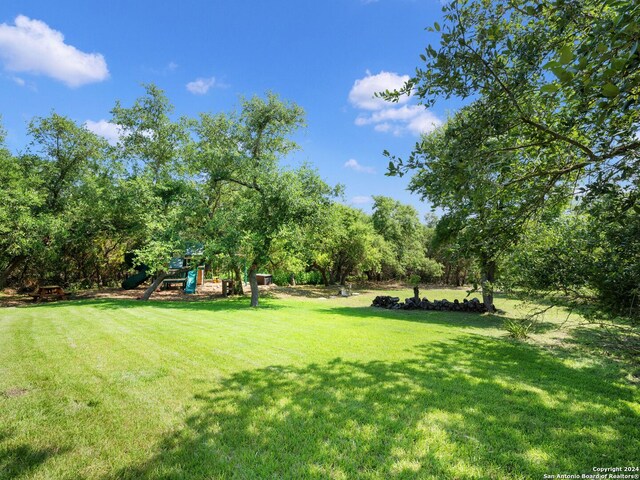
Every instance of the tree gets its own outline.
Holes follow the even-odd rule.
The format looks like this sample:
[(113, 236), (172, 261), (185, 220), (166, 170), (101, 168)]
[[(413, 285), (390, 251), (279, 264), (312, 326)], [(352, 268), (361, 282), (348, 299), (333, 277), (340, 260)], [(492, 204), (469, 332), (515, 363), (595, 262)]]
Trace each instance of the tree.
[(40, 180), (25, 169), (23, 164), (5, 148), (4, 143), (5, 135), (4, 130), (0, 128), (0, 183), (1, 187), (0, 192), (0, 289), (4, 288), (13, 272), (27, 259), (33, 250), (40, 234), (41, 225), (33, 213), (44, 205), (44, 196), (39, 188)]
[(46, 192), (46, 206), (49, 211), (58, 212), (64, 210), (78, 181), (84, 178), (98, 168), (104, 155), (105, 141), (69, 119), (54, 112), (50, 117), (37, 117), (30, 122), (28, 130), (29, 134), (32, 138), (29, 149), (32, 157), (38, 157), (33, 166), (39, 170), (39, 176), (45, 180), (43, 186)]
[[(500, 189), (499, 184), (499, 174), (494, 171), (495, 163), (475, 162), (476, 146), (462, 137), (455, 134), (461, 117), (467, 112), (463, 109), (442, 128), (423, 138), (420, 154), (424, 164), (416, 171), (409, 184), (409, 189), (430, 200), (434, 207), (441, 207), (445, 213), (437, 224), (435, 242), (440, 245), (456, 243), (458, 253), (476, 258), (480, 266), (483, 301), (491, 309), (493, 305), (493, 288), (496, 278), (499, 257), (518, 241), (531, 221), (556, 214), (566, 203), (566, 192), (557, 188), (553, 195), (539, 191), (537, 182), (532, 179), (520, 183), (518, 189)], [(515, 152), (504, 152), (500, 156), (515, 157)], [(495, 162), (509, 162), (496, 156)]]
[[(251, 306), (258, 307), (259, 295), (256, 275), (259, 269), (269, 263), (275, 239), (289, 227), (315, 221), (322, 206), (328, 203), (332, 191), (318, 176), (316, 172), (305, 166), (294, 170), (281, 168), (278, 161), (298, 147), (289, 136), (303, 125), (303, 111), (298, 105), (281, 101), (275, 94), (268, 94), (266, 99), (256, 97), (243, 101), (239, 113), (211, 115), (203, 114), (193, 128), (197, 139), (191, 148), (191, 172), (203, 181), (203, 186), (221, 197), (210, 203), (210, 220), (226, 226), (225, 230), (218, 229), (219, 235), (209, 240), (214, 244), (213, 251), (220, 250), (228, 256), (239, 255), (246, 260), (251, 291)], [(238, 194), (229, 194), (229, 188), (238, 189)], [(221, 214), (225, 220), (219, 221)]]
[(373, 225), (377, 233), (381, 235), (389, 245), (390, 255), (385, 255), (382, 260), (383, 275), (389, 278), (407, 277), (413, 275), (418, 275), (425, 280), (431, 280), (440, 276), (442, 272), (442, 266), (433, 260), (427, 257), (424, 239), (426, 234), (425, 227), (420, 223), (418, 212), (411, 205), (405, 205), (400, 202), (389, 197), (381, 196), (374, 196), (372, 219)]
[(66, 117), (53, 113), (49, 117), (35, 118), (29, 124), (30, 143), (28, 153), (19, 157), (18, 161), (23, 175), (33, 181), (31, 187), (42, 200), (38, 206), (30, 210), (32, 225), (39, 225), (33, 239), (25, 268), (30, 269), (38, 281), (53, 281), (67, 284), (71, 281), (83, 284), (102, 283), (102, 273), (106, 267), (113, 268), (111, 252), (115, 247), (108, 240), (112, 225), (108, 219), (113, 217), (110, 212), (114, 204), (109, 197), (113, 192), (113, 179), (107, 157), (107, 142)]
[[(627, 190), (637, 191), (639, 141), (637, 137), (640, 53), (637, 48), (640, 32), (637, 22), (638, 4), (629, 1), (601, 2), (530, 1), (520, 0), (507, 3), (460, 0), (443, 6), (445, 25), (435, 24), (432, 30), (442, 32), (439, 48), (429, 46), (421, 57), (424, 64), (400, 91), (382, 93), (392, 102), (404, 94), (414, 94), (427, 107), (443, 97), (473, 98), (470, 104), (454, 115), (442, 130), (421, 140), (406, 161), (390, 155), (390, 175), (416, 172), (411, 187), (436, 203), (451, 208), (446, 228), (470, 244), (479, 241), (474, 250), (483, 265), (485, 283), (489, 283), (497, 255), (522, 235), (528, 221), (554, 211), (580, 188), (594, 194), (618, 183), (627, 184)], [(442, 154), (433, 147), (438, 142), (446, 149)], [(466, 199), (465, 207), (457, 207), (454, 202)], [(638, 195), (631, 192), (627, 209)]]
[[(538, 179), (541, 188), (550, 191), (557, 185), (574, 182), (576, 173), (592, 187), (638, 176), (638, 97), (640, 93), (640, 27), (637, 23), (640, 7), (633, 1), (610, 1), (604, 3), (592, 0), (578, 2), (517, 0), (506, 4), (500, 2), (456, 1), (443, 6), (445, 26), (434, 25), (434, 29), (442, 32), (438, 50), (429, 46), (421, 57), (425, 63), (399, 92), (387, 92), (386, 97), (396, 101), (400, 94), (413, 93), (428, 107), (442, 97), (476, 98), (456, 124), (457, 133), (478, 147), (475, 162), (492, 161), (500, 175), (501, 188), (509, 188), (532, 178)], [(391, 165), (392, 172), (401, 172), (419, 166), (420, 145), (406, 164), (399, 161)], [(518, 152), (517, 161), (495, 163), (495, 155), (504, 152)]]
[(635, 209), (626, 209), (621, 219), (619, 211), (620, 194), (612, 192), (610, 196), (602, 196), (586, 208), (582, 206), (552, 221), (533, 225), (524, 240), (510, 253), (506, 263), (509, 267), (504, 279), (512, 287), (538, 292), (548, 292), (559, 291), (573, 298), (595, 302), (608, 312), (635, 318), (640, 317), (640, 262), (640, 212)]
[(337, 203), (328, 208), (324, 213), (318, 228), (310, 232), (310, 237), (307, 241), (309, 256), (308, 262), (311, 268), (320, 272), (325, 286), (336, 283), (344, 285), (348, 276), (365, 272), (380, 271), (383, 257), (391, 255), (388, 244), (381, 235), (377, 234), (370, 217), (360, 210)]
[(118, 100), (112, 112), (112, 122), (119, 127), (120, 135), (115, 154), (126, 163), (129, 174), (125, 184), (132, 187), (136, 201), (131, 207), (139, 221), (136, 255), (137, 264), (146, 264), (149, 272), (155, 275), (155, 279), (140, 299), (147, 300), (169, 273), (168, 266), (170, 258), (185, 251), (187, 243), (196, 240), (185, 235), (193, 210), (189, 208), (196, 193), (194, 183), (187, 178), (185, 164), (185, 150), (188, 138), (186, 119), (172, 120), (173, 107), (162, 90), (154, 85), (145, 85), (145, 94), (128, 107), (123, 107)]
[(122, 159), (126, 159), (134, 174), (146, 176), (159, 191), (163, 188), (171, 188), (172, 184), (171, 180), (182, 173), (181, 151), (188, 137), (187, 132), (187, 121), (183, 119), (174, 122), (170, 117), (174, 110), (173, 106), (165, 95), (164, 91), (153, 84), (144, 84), (145, 94), (139, 98), (129, 107), (124, 107), (118, 100), (112, 110), (112, 122), (119, 127), (120, 135), (118, 143), (118, 152)]
[(3, 150), (0, 159), (3, 188), (0, 192), (0, 216), (2, 220), (0, 243), (4, 243), (0, 257), (3, 283), (13, 274), (13, 280), (24, 284), (32, 281), (91, 286), (112, 282), (121, 273), (122, 257), (137, 232), (136, 201), (123, 178), (124, 170), (119, 162), (109, 154), (109, 147), (105, 141), (66, 117), (53, 113), (49, 117), (35, 118), (28, 124), (31, 140), (27, 153), (13, 157)]

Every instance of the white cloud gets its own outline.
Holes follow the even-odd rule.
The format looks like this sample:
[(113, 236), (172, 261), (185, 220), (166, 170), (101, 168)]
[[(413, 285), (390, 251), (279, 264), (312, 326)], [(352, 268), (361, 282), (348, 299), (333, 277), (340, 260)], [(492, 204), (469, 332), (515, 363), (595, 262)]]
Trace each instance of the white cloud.
[(350, 159), (344, 163), (344, 168), (348, 168), (353, 170), (357, 172), (364, 173), (372, 174), (375, 173), (375, 169), (372, 167), (361, 165), (357, 160), (353, 159)]
[(424, 107), (418, 107), (422, 110), (409, 120), (407, 124), (407, 129), (415, 135), (432, 132), (433, 130), (442, 125), (442, 121), (430, 111)]
[[(379, 110), (387, 107), (391, 104), (380, 98), (373, 97), (376, 93), (388, 90), (392, 91), (402, 88), (409, 79), (409, 75), (401, 75), (391, 72), (382, 71), (378, 74), (374, 75), (367, 71), (364, 78), (356, 80), (349, 93), (349, 100), (352, 105), (357, 108), (367, 110)], [(399, 104), (403, 104), (409, 101), (409, 96), (404, 96), (399, 99)]]
[(207, 93), (212, 87), (221, 86), (217, 81), (215, 77), (210, 77), (208, 78), (198, 78), (195, 80), (186, 84), (187, 90), (193, 94), (199, 95), (203, 95)]
[(407, 132), (416, 135), (430, 132), (442, 124), (442, 121), (434, 114), (423, 106), (417, 105), (405, 105), (401, 107), (392, 107), (366, 114), (361, 114), (354, 120), (357, 126), (373, 125), (375, 130), (381, 132), (390, 132), (396, 135), (401, 135)]
[(25, 80), (19, 77), (15, 76), (13, 76), (12, 79), (17, 85), (21, 86), (25, 86), (26, 84)]
[[(374, 130), (380, 132), (386, 133), (391, 131), (394, 130), (391, 124), (386, 122), (384, 123), (377, 124), (374, 126)], [(357, 118), (356, 121), (358, 120)]]
[(90, 131), (106, 139), (109, 143), (113, 145), (117, 143), (119, 139), (122, 135), (122, 130), (119, 126), (107, 121), (107, 120), (102, 119), (98, 121), (87, 120), (85, 123), (85, 127)]
[(371, 203), (373, 202), (373, 198), (369, 196), (355, 196), (351, 198), (351, 203), (357, 205), (361, 205)]
[(100, 53), (85, 53), (72, 46), (65, 43), (63, 34), (51, 28), (44, 22), (31, 19), (23, 15), (18, 15), (15, 20), (14, 25), (0, 24), (0, 57), (8, 71), (45, 75), (60, 81), (70, 87), (78, 87), (85, 84), (102, 81), (108, 78), (109, 74), (105, 59)]
[(409, 79), (409, 75), (401, 75), (384, 71), (376, 75), (372, 75), (368, 72), (364, 78), (356, 80), (349, 94), (349, 100), (352, 105), (361, 111), (353, 123), (358, 126), (372, 126), (375, 131), (400, 136), (407, 133), (418, 135), (430, 132), (442, 124), (441, 120), (432, 112), (423, 106), (408, 104), (411, 100), (411, 96), (402, 96), (397, 104), (386, 102), (378, 98), (373, 98), (373, 93), (385, 90), (393, 90), (401, 88)]

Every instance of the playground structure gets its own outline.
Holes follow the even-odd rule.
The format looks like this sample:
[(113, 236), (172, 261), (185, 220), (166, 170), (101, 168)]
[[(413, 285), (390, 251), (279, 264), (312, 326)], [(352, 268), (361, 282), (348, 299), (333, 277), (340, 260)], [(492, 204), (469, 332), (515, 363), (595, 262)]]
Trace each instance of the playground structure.
[[(164, 279), (159, 290), (171, 288), (174, 284), (182, 287), (185, 293), (192, 294), (196, 293), (197, 287), (204, 284), (204, 277), (205, 265), (193, 267), (191, 270), (185, 271), (193, 257), (186, 255), (183, 257), (176, 257), (172, 259), (169, 266), (170, 276)], [(172, 275), (173, 271), (176, 275)]]
[[(204, 277), (205, 265), (194, 266), (190, 269), (187, 269), (196, 257), (202, 256), (202, 248), (187, 248), (183, 257), (173, 257), (169, 263), (169, 275), (163, 279), (160, 289), (168, 289), (175, 285), (177, 285), (183, 289), (185, 293), (192, 294), (196, 293), (197, 287), (204, 284)], [(121, 285), (123, 289), (128, 290), (136, 288), (150, 278), (147, 265), (141, 264), (134, 267), (134, 253), (129, 253), (125, 255), (125, 263), (136, 270), (137, 272), (124, 280)]]
[[(205, 284), (205, 266), (195, 263), (203, 258), (203, 248), (198, 246), (185, 249), (184, 256), (172, 258), (168, 264), (168, 269), (163, 272), (162, 276), (155, 279), (158, 283), (155, 287), (158, 291), (169, 290), (176, 288), (181, 289), (188, 294), (195, 294), (198, 288)], [(125, 257), (125, 261), (130, 267), (136, 269), (135, 273), (124, 280), (121, 285), (124, 290), (131, 290), (137, 288), (152, 277), (149, 273), (149, 266), (142, 264), (134, 265), (135, 257), (134, 253), (128, 253)], [(236, 272), (225, 272), (230, 276), (223, 278), (216, 276), (212, 279), (212, 283), (221, 283), (222, 295), (226, 296), (241, 293), (242, 289), (238, 291), (237, 287), (247, 283), (247, 269), (245, 264), (244, 279)], [(267, 286), (273, 283), (273, 275), (266, 273), (256, 274), (257, 284)], [(232, 278), (233, 273), (236, 273), (236, 278)]]

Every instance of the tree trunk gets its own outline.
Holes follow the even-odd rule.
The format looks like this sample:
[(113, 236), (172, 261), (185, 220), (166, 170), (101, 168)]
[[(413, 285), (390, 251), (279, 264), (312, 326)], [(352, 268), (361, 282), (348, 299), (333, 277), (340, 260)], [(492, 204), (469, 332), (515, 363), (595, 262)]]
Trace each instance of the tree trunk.
[(241, 270), (239, 266), (235, 266), (234, 269), (235, 280), (234, 283), (234, 294), (238, 295), (242, 295), (244, 294), (243, 287), (243, 281), (242, 274)]
[(0, 274), (0, 290), (4, 289), (7, 283), (9, 277), (18, 266), (19, 266), (20, 262), (27, 257), (20, 255), (19, 256), (13, 257), (5, 269)]
[(158, 275), (152, 283), (145, 291), (139, 300), (148, 300), (152, 294), (156, 291), (161, 284), (163, 280), (171, 275), (176, 275), (184, 273), (192, 269), (191, 267), (185, 267), (178, 270), (170, 272), (164, 272)]
[(291, 273), (289, 282), (291, 286), (296, 286), (296, 282), (295, 275), (294, 273)]
[(321, 267), (315, 263), (311, 266), (312, 269), (316, 269), (321, 275), (324, 286), (327, 287), (329, 286), (329, 278), (328, 280), (326, 269)]
[(252, 264), (250, 268), (248, 273), (250, 286), (251, 290), (251, 307), (258, 307), (259, 299), (259, 292), (257, 280), (257, 264)]
[(494, 260), (490, 260), (486, 258), (482, 258), (482, 278), (481, 282), (483, 301), (489, 312), (493, 312), (496, 310), (494, 305), (493, 286), (495, 276), (496, 264)]

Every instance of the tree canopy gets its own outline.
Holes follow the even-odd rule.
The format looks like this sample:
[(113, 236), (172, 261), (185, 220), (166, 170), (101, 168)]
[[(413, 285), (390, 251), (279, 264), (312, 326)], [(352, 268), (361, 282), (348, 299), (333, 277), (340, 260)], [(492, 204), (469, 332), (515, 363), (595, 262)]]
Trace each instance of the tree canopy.
[(390, 175), (413, 173), (410, 188), (446, 211), (439, 230), (451, 232), (483, 261), (486, 279), (489, 268), (499, 254), (522, 237), (530, 220), (540, 220), (573, 204), (590, 202), (604, 195), (618, 195), (615, 205), (621, 220), (629, 208), (638, 209), (639, 151), (638, 97), (640, 93), (640, 27), (637, 22), (640, 7), (634, 1), (573, 1), (555, 0), (539, 2), (516, 0), (508, 3), (461, 0), (443, 5), (445, 24), (435, 24), (429, 29), (440, 33), (440, 45), (427, 47), (421, 57), (423, 63), (400, 91), (380, 93), (386, 100), (397, 101), (401, 95), (414, 95), (428, 108), (441, 98), (460, 97), (468, 102), (440, 129), (423, 137), (405, 159), (388, 154)]

